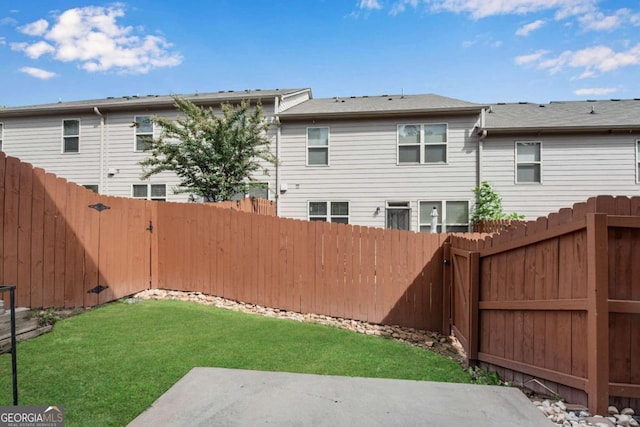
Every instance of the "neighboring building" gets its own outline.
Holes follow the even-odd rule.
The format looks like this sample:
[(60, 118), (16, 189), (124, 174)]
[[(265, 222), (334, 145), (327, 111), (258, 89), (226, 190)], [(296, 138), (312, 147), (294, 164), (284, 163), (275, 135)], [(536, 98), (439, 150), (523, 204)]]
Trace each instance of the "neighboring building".
[[(142, 169), (139, 162), (148, 155), (142, 151), (144, 147), (144, 137), (159, 136), (159, 131), (151, 120), (152, 116), (177, 117), (173, 96), (144, 95), (9, 108), (0, 108), (0, 142), (5, 153), (77, 183), (98, 191), (102, 194), (158, 200), (185, 201), (189, 200), (189, 194), (176, 194), (171, 190), (179, 183), (175, 174), (167, 172), (152, 176), (147, 180), (141, 180)], [(252, 103), (260, 102), (268, 120), (273, 120), (279, 112), (312, 97), (309, 89), (278, 89), (272, 90), (235, 91), (181, 95), (198, 105), (219, 109), (221, 103), (235, 103), (246, 100)], [(256, 177), (268, 186), (271, 199), (275, 194), (275, 175)], [(270, 196), (265, 191), (260, 196)], [(275, 127), (272, 136), (275, 141)]]
[(521, 103), (492, 105), (484, 114), (484, 123), (479, 130), (480, 158), (478, 173), (479, 179), (489, 181), (502, 197), (505, 211), (525, 214), (530, 220), (597, 195), (615, 195), (640, 196), (640, 99), (624, 100), (553, 102), (546, 104)]
[[(273, 152), (281, 160), (268, 176), (257, 177), (269, 189), (255, 194), (278, 201), (278, 214), (285, 217), (414, 230), (428, 232), (435, 206), (439, 231), (467, 231), (474, 200), (473, 188), (486, 179), (502, 197), (505, 212), (516, 211), (531, 220), (599, 194), (640, 196), (640, 100), (623, 100), (481, 105), (435, 95), (392, 95), (323, 99), (312, 99), (311, 89), (292, 89), (209, 93), (184, 96), (195, 103), (218, 109), (222, 102), (261, 101), (268, 119), (276, 123), (270, 134)], [(159, 136), (150, 119), (154, 116), (176, 117), (171, 96), (144, 96), (105, 99), (0, 109), (0, 147), (8, 154), (105, 194), (158, 200), (187, 201), (189, 194), (172, 194), (178, 178), (170, 173), (163, 173), (141, 182), (139, 161), (145, 157), (140, 137)]]
[(311, 99), (280, 114), (281, 132), (280, 157), (281, 161), (279, 211), (282, 216), (304, 219), (354, 223), (362, 225), (428, 231), (434, 205), (439, 213), (439, 222), (446, 224), (447, 230), (469, 230), (469, 211), (473, 201), (472, 189), (476, 184), (476, 153), (478, 141), (475, 130), (479, 125), (483, 105), (432, 95), (385, 95), (384, 96), (323, 99)]

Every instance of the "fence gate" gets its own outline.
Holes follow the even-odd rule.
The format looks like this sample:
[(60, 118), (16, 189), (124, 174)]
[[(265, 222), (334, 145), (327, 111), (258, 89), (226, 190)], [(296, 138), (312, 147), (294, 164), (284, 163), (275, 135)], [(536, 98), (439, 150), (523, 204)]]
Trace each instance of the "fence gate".
[(445, 322), (448, 318), (449, 331), (453, 333), (463, 346), (467, 355), (467, 363), (477, 358), (479, 321), (478, 314), (479, 254), (450, 246), (448, 261), (444, 268), (448, 271), (443, 275), (445, 279)]

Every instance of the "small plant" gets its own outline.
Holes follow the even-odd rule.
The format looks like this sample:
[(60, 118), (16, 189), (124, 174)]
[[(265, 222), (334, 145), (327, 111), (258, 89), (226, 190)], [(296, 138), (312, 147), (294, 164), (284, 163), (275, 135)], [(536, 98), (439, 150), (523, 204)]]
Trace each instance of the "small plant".
[(476, 367), (470, 367), (466, 370), (471, 376), (473, 382), (477, 384), (488, 385), (498, 385), (511, 386), (511, 382), (506, 382), (501, 380), (499, 374), (495, 371), (490, 371), (486, 368)]
[(520, 220), (524, 219), (524, 215), (518, 214), (514, 212), (510, 214), (504, 213), (502, 206), (502, 200), (498, 193), (494, 190), (489, 182), (483, 181), (479, 187), (475, 187), (473, 191), (476, 197), (476, 204), (471, 218), (474, 223), (485, 220), (501, 220), (505, 219), (510, 220)]
[(63, 319), (58, 312), (52, 308), (48, 309), (39, 311), (37, 315), (38, 319), (38, 325), (41, 327), (53, 325), (58, 321)]

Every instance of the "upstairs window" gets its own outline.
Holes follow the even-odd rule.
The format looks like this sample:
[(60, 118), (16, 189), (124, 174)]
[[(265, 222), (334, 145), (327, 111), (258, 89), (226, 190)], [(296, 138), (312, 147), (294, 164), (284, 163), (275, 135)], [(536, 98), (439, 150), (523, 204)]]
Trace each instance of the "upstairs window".
[(398, 149), (397, 160), (398, 164), (424, 164), (447, 163), (448, 124), (404, 124), (398, 126), (398, 133), (397, 137), (398, 145)]
[(80, 131), (80, 120), (73, 119), (71, 120), (63, 120), (63, 153), (79, 153)]
[(134, 120), (135, 136), (135, 151), (143, 151), (150, 147), (150, 143), (153, 137), (153, 129), (154, 131), (153, 122), (151, 116), (135, 116)]
[(166, 201), (166, 184), (134, 184), (132, 190), (132, 195), (134, 198), (150, 200), (161, 201)]
[(420, 201), (419, 228), (421, 232), (430, 232), (431, 228), (432, 215), (435, 207), (438, 215), (437, 220), (437, 232), (469, 232), (469, 201)]
[(329, 166), (329, 127), (317, 127), (315, 128), (307, 128), (307, 165), (312, 166)]
[(541, 183), (541, 142), (516, 142), (516, 183)]
[(313, 202), (309, 202), (309, 221), (319, 221), (349, 224), (349, 202), (337, 201), (323, 201), (319, 202), (315, 201)]

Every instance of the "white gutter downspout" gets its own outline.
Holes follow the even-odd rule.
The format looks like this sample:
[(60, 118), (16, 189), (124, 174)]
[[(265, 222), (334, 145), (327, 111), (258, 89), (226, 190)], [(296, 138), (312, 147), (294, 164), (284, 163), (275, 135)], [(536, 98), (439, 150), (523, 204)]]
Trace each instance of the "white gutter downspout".
[(105, 119), (103, 115), (99, 110), (98, 107), (94, 107), (93, 112), (100, 117), (100, 150), (99, 161), (100, 165), (99, 170), (99, 182), (98, 182), (100, 194), (106, 194), (104, 186), (104, 131)]
[(488, 131), (485, 129), (483, 129), (480, 134), (478, 148), (478, 156), (477, 179), (477, 185), (481, 187), (482, 181), (482, 158), (484, 141), (488, 135)]
[(275, 150), (276, 148), (275, 181), (275, 190), (276, 212), (276, 216), (280, 217), (280, 205), (279, 201), (280, 195), (280, 170), (279, 166), (280, 158), (280, 144), (281, 132), (279, 116), (279, 102), (280, 98), (276, 95), (274, 102), (274, 122), (276, 126), (276, 139), (275, 143), (276, 145)]

